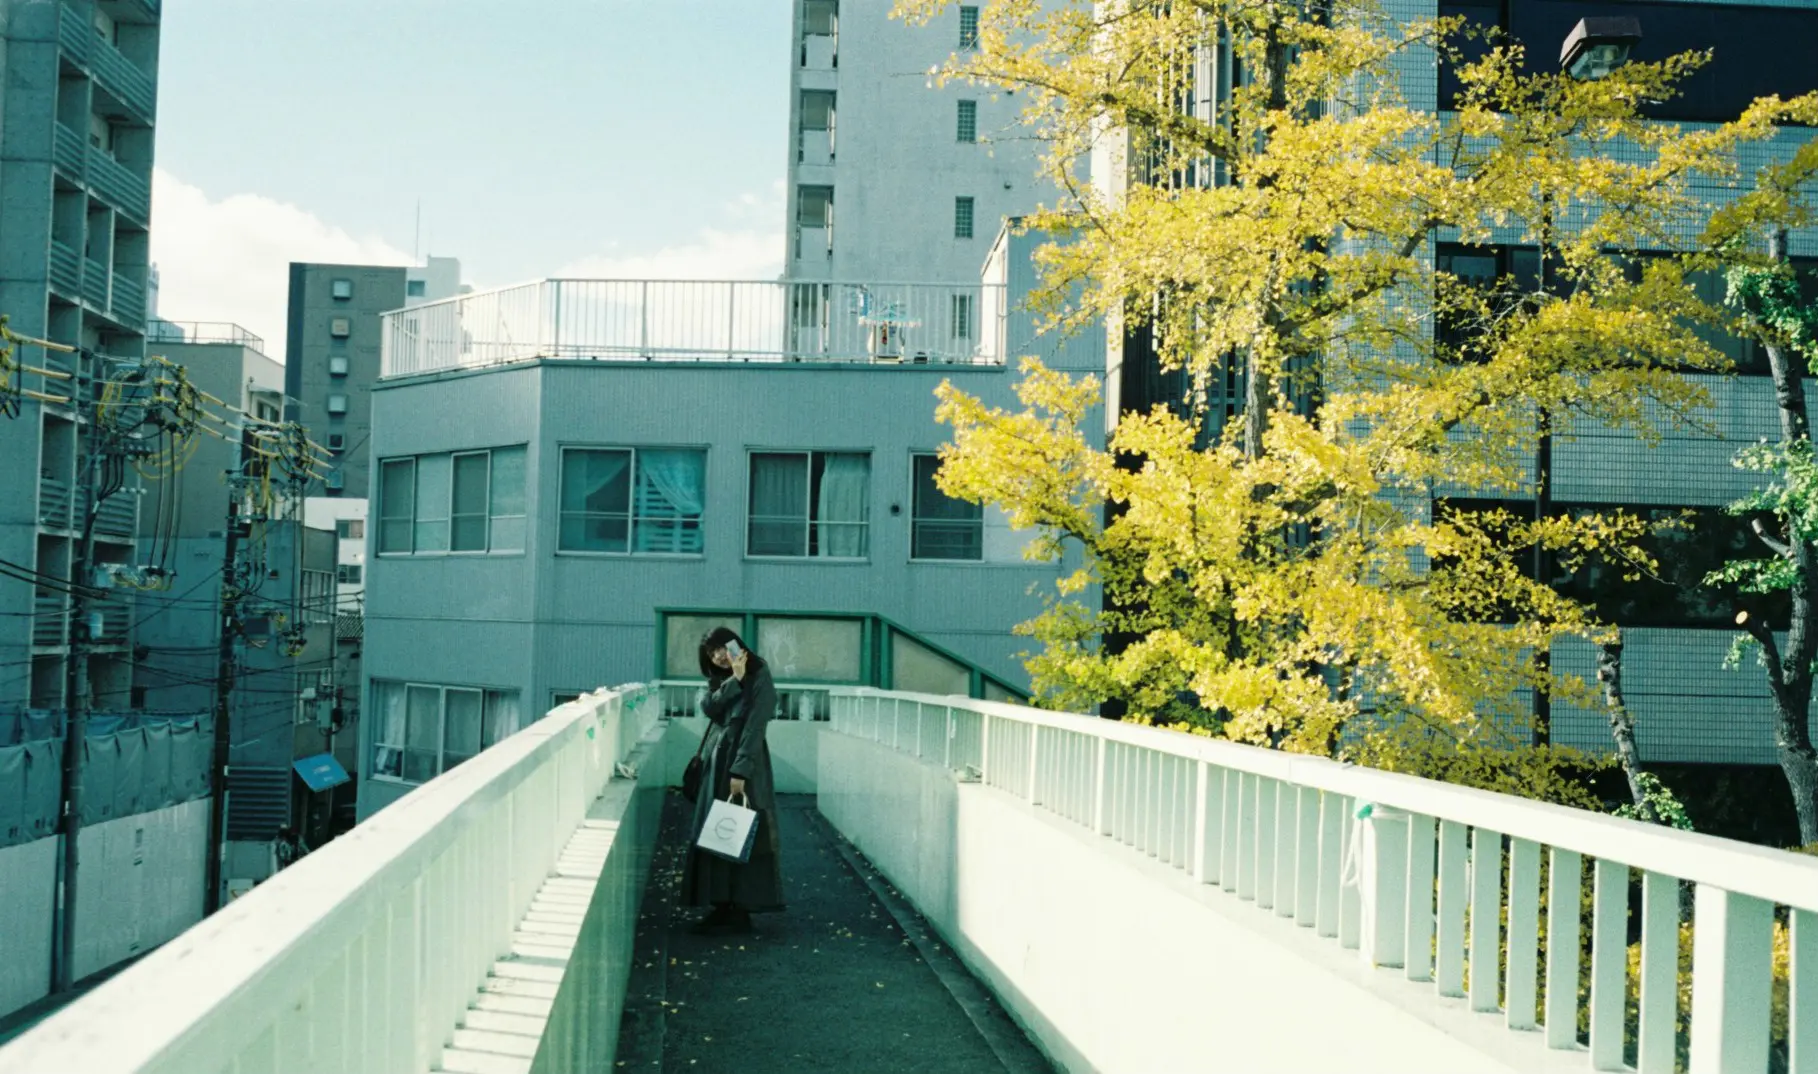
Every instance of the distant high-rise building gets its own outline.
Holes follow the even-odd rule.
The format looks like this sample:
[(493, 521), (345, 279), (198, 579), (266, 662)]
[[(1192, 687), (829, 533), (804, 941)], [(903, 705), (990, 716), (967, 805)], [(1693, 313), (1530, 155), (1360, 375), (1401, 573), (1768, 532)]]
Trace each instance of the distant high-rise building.
[(1023, 99), (1014, 93), (958, 83), (936, 90), (929, 86), (928, 71), (978, 44), (978, 5), (959, 5), (923, 27), (891, 18), (891, 0), (801, 0), (795, 6), (791, 59), (785, 276), (792, 280), (956, 282), (978, 280), (980, 268), (1005, 219), (1030, 212), (1053, 191), (1038, 180), (1039, 144), (1017, 126)]
[(379, 375), (381, 313), (462, 293), (459, 260), (431, 257), (424, 266), (405, 267), (291, 263), (284, 389), (295, 410), (285, 418), (302, 422), (316, 441), (333, 457), (321, 493), (330, 497), (365, 498), (369, 482), (370, 392)]

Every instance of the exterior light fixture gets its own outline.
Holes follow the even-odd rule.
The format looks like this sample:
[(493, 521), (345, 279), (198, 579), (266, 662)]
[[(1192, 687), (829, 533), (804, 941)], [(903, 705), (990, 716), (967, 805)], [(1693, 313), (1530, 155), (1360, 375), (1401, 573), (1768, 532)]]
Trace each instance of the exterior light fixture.
[(1629, 16), (1593, 17), (1581, 19), (1564, 41), (1560, 57), (1561, 68), (1575, 80), (1596, 80), (1605, 77), (1627, 60), (1633, 47), (1642, 37), (1639, 19)]

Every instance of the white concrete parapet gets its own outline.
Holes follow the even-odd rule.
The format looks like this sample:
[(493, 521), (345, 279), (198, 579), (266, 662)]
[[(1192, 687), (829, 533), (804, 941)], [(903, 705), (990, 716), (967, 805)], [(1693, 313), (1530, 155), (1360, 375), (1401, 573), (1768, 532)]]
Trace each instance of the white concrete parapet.
[[(1640, 1072), (1674, 1071), (1681, 882), (1695, 888), (1690, 1064), (1694, 1074), (1768, 1071), (1771, 953), (1777, 912), (1790, 926), (1789, 1067), (1794, 1074), (1818, 1072), (1818, 859), (1407, 776), (1133, 725), (968, 699), (845, 688), (833, 691), (832, 731), (820, 749), (820, 808), (939, 926), (1063, 1064), (1101, 1070), (1298, 1069), (1467, 1069), (1448, 1042), (1413, 1051), (1434, 1026), (1501, 1070), (1584, 1065), (1577, 1027), (1586, 1006), (1592, 1069), (1624, 1070), (1625, 1031), (1637, 1042)], [(1640, 875), (1639, 1025), (1627, 1024), (1630, 878)], [(1295, 957), (1329, 965), (1320, 976), (1256, 962), (1255, 938), (1273, 934)], [(1580, 910), (1587, 858), (1591, 867), (1591, 987), (1583, 1004), (1579, 994)], [(1037, 879), (1048, 874), (1056, 885), (1088, 887), (1099, 901), (1065, 924), (1042, 909), (1068, 900)], [(1173, 926), (1150, 952), (1131, 942), (1146, 920)], [(1099, 836), (1129, 848), (1111, 867)], [(1391, 1005), (1361, 1024), (1358, 1015), (1381, 1001)], [(1194, 991), (1188, 1008), (1177, 1011), (1177, 990)], [(1149, 885), (1127, 883), (1134, 868)]]
[(421, 1074), (435, 1065), (497, 961), (513, 954), (514, 934), (620, 762), (632, 753), (659, 719), (654, 688), (632, 685), (582, 696), (411, 794), (254, 890), (0, 1051), (0, 1074), (251, 1074), (285, 1071)]

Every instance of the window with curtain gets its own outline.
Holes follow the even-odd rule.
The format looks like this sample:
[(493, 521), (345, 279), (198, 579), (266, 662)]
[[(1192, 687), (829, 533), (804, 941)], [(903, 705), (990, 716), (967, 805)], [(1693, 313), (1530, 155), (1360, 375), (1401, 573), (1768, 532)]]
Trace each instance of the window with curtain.
[(937, 456), (922, 454), (913, 457), (913, 494), (911, 524), (911, 559), (979, 561), (983, 559), (984, 514), (981, 505), (949, 497), (941, 491), (935, 479), (940, 463)]
[(377, 550), (380, 554), (394, 553), (408, 553), (413, 550), (412, 531), (414, 515), (415, 463), (414, 459), (385, 460), (381, 464), (378, 543)]
[(705, 451), (695, 449), (566, 448), (563, 453), (558, 550), (576, 552), (697, 555), (701, 553), (705, 487)]
[(749, 555), (861, 559), (868, 556), (869, 455), (861, 453), (804, 452), (756, 452), (750, 456), (750, 472), (747, 551)]
[(409, 783), (423, 783), (468, 760), (521, 728), (518, 692), (476, 687), (374, 680), (372, 690), (378, 720), (373, 735), (373, 776)]

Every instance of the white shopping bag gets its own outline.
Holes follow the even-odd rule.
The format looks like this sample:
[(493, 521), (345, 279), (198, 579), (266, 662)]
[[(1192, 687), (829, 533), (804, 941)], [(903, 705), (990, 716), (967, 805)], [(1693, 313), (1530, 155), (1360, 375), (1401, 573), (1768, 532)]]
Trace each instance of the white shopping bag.
[(754, 843), (757, 829), (758, 814), (747, 806), (730, 801), (716, 799), (711, 804), (705, 824), (696, 845), (704, 851), (740, 863), (747, 862)]

